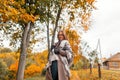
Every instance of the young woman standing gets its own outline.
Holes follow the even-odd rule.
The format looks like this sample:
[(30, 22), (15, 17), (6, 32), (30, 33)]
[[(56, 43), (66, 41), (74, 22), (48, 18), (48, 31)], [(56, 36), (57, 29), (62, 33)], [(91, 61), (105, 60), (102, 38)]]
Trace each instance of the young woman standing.
[(55, 45), (52, 45), (50, 54), (48, 63), (47, 64), (46, 69), (47, 67), (46, 76), (46, 80), (69, 80), (70, 76), (70, 72), (69, 68), (72, 62), (73, 57), (72, 50), (65, 34), (64, 31), (59, 31), (57, 36), (58, 40), (57, 44), (56, 42)]

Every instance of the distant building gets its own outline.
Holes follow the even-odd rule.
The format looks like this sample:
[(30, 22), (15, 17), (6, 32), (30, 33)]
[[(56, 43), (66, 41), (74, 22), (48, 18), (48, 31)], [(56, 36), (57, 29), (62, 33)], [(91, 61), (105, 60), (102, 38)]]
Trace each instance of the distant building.
[(116, 53), (118, 54), (113, 55), (109, 58), (104, 61), (103, 64), (103, 65), (105, 69), (109, 69), (120, 70), (120, 52)]

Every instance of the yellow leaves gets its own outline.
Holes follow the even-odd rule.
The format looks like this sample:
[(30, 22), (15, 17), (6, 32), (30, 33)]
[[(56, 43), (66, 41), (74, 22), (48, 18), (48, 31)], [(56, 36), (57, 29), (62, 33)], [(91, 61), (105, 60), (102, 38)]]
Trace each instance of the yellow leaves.
[(83, 0), (77, 0), (77, 4), (78, 2), (83, 8), (85, 1)]
[(10, 55), (15, 53), (10, 52), (12, 53), (0, 53), (0, 58), (6, 58), (12, 56)]
[(3, 15), (2, 14), (2, 19), (3, 17), (2, 21), (5, 22), (8, 20), (7, 16)]
[(0, 58), (2, 58), (6, 57), (5, 54), (0, 54)]
[(81, 25), (83, 26), (85, 32), (86, 31), (89, 29), (89, 26), (85, 24)]
[(94, 5), (93, 3), (97, 0), (85, 0), (89, 3), (87, 4), (90, 4), (93, 9), (97, 9)]
[(73, 60), (74, 64), (75, 64), (79, 61), (80, 57), (79, 53), (80, 54), (79, 52), (78, 54), (79, 46), (78, 44), (80, 43), (80, 35), (74, 30), (70, 29), (70, 25), (68, 25), (68, 26), (65, 30), (67, 36), (72, 49), (75, 56), (74, 58), (74, 62)]
[(85, 21), (86, 21), (90, 18), (91, 14), (90, 13), (86, 13), (82, 15), (81, 14), (81, 18)]
[(30, 67), (29, 65), (25, 71), (25, 75), (26, 74), (30, 76), (35, 75), (33, 74), (39, 73), (43, 70), (42, 69), (41, 67), (34, 64), (31, 64)]
[(3, 2), (3, 5), (9, 4), (8, 3), (6, 0), (1, 2)]
[(36, 63), (39, 65), (44, 65), (44, 68), (46, 63), (47, 63), (48, 51), (46, 50), (41, 53), (36, 54), (34, 58)]
[(11, 7), (7, 7), (6, 16), (8, 17), (12, 20), (16, 22), (18, 22), (18, 21), (19, 16), (18, 18), (19, 13), (17, 9), (16, 11), (16, 9)]
[(74, 6), (76, 7), (74, 8), (79, 8), (80, 6), (81, 10), (79, 13), (79, 17), (81, 18), (81, 22), (80, 20), (82, 26), (85, 32), (86, 31), (89, 29), (90, 25), (90, 18), (92, 10), (95, 9), (94, 4), (93, 3), (97, 0), (77, 0)]
[(90, 4), (91, 4), (96, 1), (94, 0), (85, 0)]
[(21, 8), (20, 7), (19, 12), (22, 14), (26, 13), (26, 10)]
[(87, 31), (89, 29), (90, 23), (89, 19), (90, 19), (91, 14), (90, 13), (86, 13), (82, 15), (81, 16), (82, 19), (81, 24), (85, 31)]
[(78, 71), (75, 71), (71, 70), (72, 76), (71, 75), (71, 80), (81, 80), (79, 76)]
[(78, 55), (76, 55), (75, 54), (73, 63), (75, 64), (80, 60), (81, 56), (79, 53)]
[(1, 8), (0, 10), (0, 13), (4, 12)]
[[(33, 60), (28, 64), (27, 65), (25, 71), (25, 78), (33, 76), (37, 74), (41, 74), (43, 70), (44, 69), (47, 62), (47, 59), (48, 51), (46, 50), (40, 53), (32, 54), (28, 54), (28, 58), (27, 56), (28, 60)], [(0, 56), (1, 59), (6, 59), (12, 57), (14, 61), (14, 63), (11, 63), (9, 68), (8, 68), (11, 72), (12, 70), (12, 76), (15, 77), (16, 75), (16, 73), (18, 69), (18, 61), (20, 54), (21, 53), (17, 53), (14, 52), (10, 53), (1, 53)]]
[(29, 21), (34, 22), (37, 18), (32, 15), (26, 13), (25, 9), (19, 8), (21, 9), (17, 10), (16, 9), (11, 7), (7, 7), (7, 9), (3, 11), (3, 10), (0, 9), (0, 12), (5, 14), (2, 15), (2, 17), (4, 22), (6, 22), (8, 20), (13, 20), (15, 22), (21, 21), (25, 23), (28, 23)]
[[(38, 74), (42, 73), (43, 69), (44, 69), (47, 62), (47, 58), (48, 52), (47, 50), (44, 51), (40, 53), (36, 53), (33, 57), (32, 55), (34, 61), (35, 61), (36, 64), (33, 64), (33, 62), (30, 66), (29, 65), (25, 71), (25, 76), (28, 77), (35, 75), (36, 73), (40, 73)], [(29, 56), (29, 58), (30, 58), (30, 57)]]
[(14, 2), (14, 0), (10, 0), (10, 2)]
[(22, 5), (26, 3), (24, 2), (27, 0), (22, 0), (20, 1)]
[(16, 14), (14, 15), (18, 14), (18, 11), (14, 8), (10, 7), (6, 7), (6, 11), (11, 12), (11, 14)]
[(18, 68), (18, 61), (15, 62), (15, 63), (10, 66), (9, 70), (17, 72)]
[[(5, 5), (5, 8), (3, 8), (0, 6), (1, 9), (0, 10), (2, 16), (3, 22), (5, 22), (9, 20), (12, 20), (16, 22), (18, 21), (18, 17), (19, 13), (18, 10), (15, 9), (15, 8)], [(4, 4), (6, 4), (5, 2)]]
[(9, 20), (13, 20), (11, 21), (16, 22), (22, 21), (20, 22), (28, 23), (29, 21), (34, 22), (38, 17), (39, 16), (36, 17), (31, 14), (28, 14), (24, 8), (23, 10), (21, 6), (24, 4), (25, 4), (25, 0), (22, 0), (17, 2), (13, 0), (8, 1), (6, 0), (3, 1), (3, 0), (2, 1), (2, 4), (0, 1), (0, 5), (4, 5), (4, 7), (0, 6), (0, 11), (2, 18), (3, 22), (5, 22)]
[(35, 20), (39, 19), (40, 17), (41, 16), (37, 15), (35, 16)]
[(35, 17), (32, 15), (30, 15), (26, 13), (20, 15), (21, 20), (22, 20), (26, 23), (30, 22), (28, 21), (34, 22), (35, 21)]

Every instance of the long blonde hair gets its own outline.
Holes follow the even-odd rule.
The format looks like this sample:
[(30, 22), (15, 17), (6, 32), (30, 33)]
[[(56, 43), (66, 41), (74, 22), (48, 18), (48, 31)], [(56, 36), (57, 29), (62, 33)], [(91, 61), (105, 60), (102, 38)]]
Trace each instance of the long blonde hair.
[(64, 36), (64, 40), (68, 40), (67, 36), (66, 35), (65, 31), (61, 30), (60, 30), (57, 35), (58, 41), (59, 39), (59, 37), (58, 36), (61, 31), (63, 35)]

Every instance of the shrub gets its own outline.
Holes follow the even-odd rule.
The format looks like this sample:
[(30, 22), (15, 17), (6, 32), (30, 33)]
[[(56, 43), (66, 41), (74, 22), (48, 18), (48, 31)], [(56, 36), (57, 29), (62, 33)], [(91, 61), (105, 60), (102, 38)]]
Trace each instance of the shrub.
[(9, 48), (1, 48), (0, 51), (0, 53), (9, 53), (13, 51)]
[(4, 59), (0, 59), (0, 80), (7, 80), (8, 78), (7, 73), (8, 75), (8, 71), (6, 63), (2, 60)]
[(70, 69), (76, 70), (81, 69), (85, 69), (89, 68), (89, 62), (86, 58), (82, 56), (79, 60), (80, 61), (78, 61), (70, 67), (72, 68)]
[(9, 75), (7, 76), (9, 76), (9, 80), (15, 80), (17, 71), (18, 69), (18, 61), (16, 61), (16, 62), (10, 65), (9, 71)]
[(31, 64), (30, 67), (29, 65), (25, 71), (25, 77), (30, 77), (35, 75), (39, 73), (39, 75), (42, 71), (41, 67), (34, 64)]
[(11, 56), (6, 56), (6, 58), (2, 59), (5, 61), (3, 62), (7, 62), (6, 63), (9, 68), (11, 64), (15, 63), (15, 58), (14, 57), (10, 55)]

